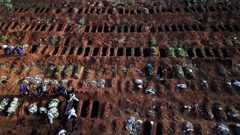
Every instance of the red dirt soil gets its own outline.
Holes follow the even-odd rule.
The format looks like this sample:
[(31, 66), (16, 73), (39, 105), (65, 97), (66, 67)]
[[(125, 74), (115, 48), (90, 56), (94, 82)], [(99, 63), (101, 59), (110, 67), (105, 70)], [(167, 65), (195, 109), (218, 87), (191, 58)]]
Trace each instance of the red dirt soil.
[[(217, 134), (215, 128), (217, 124), (223, 123), (230, 127), (240, 122), (231, 120), (227, 115), (227, 111), (230, 106), (234, 106), (240, 112), (240, 88), (232, 86), (226, 87), (226, 82), (239, 80), (240, 72), (240, 51), (239, 42), (229, 47), (229, 42), (239, 38), (240, 22), (239, 16), (240, 6), (237, 0), (227, 4), (219, 4), (209, 1), (199, 6), (186, 6), (182, 0), (176, 0), (170, 4), (166, 4), (168, 0), (163, 2), (155, 1), (144, 2), (143, 0), (136, 1), (130, 6), (120, 7), (115, 3), (103, 2), (102, 6), (97, 2), (73, 2), (69, 1), (65, 4), (55, 1), (18, 0), (14, 2), (14, 9), (9, 11), (2, 7), (0, 25), (1, 36), (0, 45), (9, 44), (16, 46), (20, 44), (29, 44), (22, 57), (17, 58), (17, 54), (7, 55), (1, 49), (0, 56), (0, 76), (7, 76), (7, 80), (0, 84), (1, 92), (0, 101), (4, 98), (18, 97), (21, 101), (16, 113), (10, 116), (6, 116), (5, 110), (0, 113), (0, 134), (23, 135), (53, 135), (58, 133), (59, 129), (65, 129), (68, 135), (74, 134), (79, 135), (125, 135), (130, 133), (125, 127), (128, 119), (133, 116), (142, 121), (142, 125), (138, 129), (137, 134), (150, 135), (172, 135), (185, 134), (182, 130), (182, 123), (189, 121), (194, 124), (194, 131), (189, 133), (197, 135)], [(77, 115), (78, 127), (77, 131), (71, 133), (71, 125), (72, 119), (66, 121), (64, 114), (67, 103), (67, 98), (55, 96), (52, 92), (52, 88), (58, 86), (47, 84), (48, 92), (47, 96), (37, 97), (31, 91), (30, 96), (19, 96), (19, 85), (18, 80), (23, 77), (38, 75), (43, 79), (69, 80), (66, 86), (70, 92), (73, 88), (77, 97), (80, 101), (75, 107)], [(36, 102), (40, 105), (46, 106), (54, 98), (61, 100), (58, 108), (60, 114), (53, 124), (49, 123), (47, 117), (39, 114), (29, 115), (27, 109), (29, 104)], [(99, 80), (106, 79), (105, 89), (97, 86), (89, 86), (89, 80)], [(144, 82), (143, 89), (138, 89), (133, 81), (140, 77)], [(191, 106), (192, 110), (188, 114), (181, 111), (181, 104)], [(147, 87), (152, 87), (156, 89), (156, 93), (152, 96), (144, 92)], [(193, 77), (189, 77), (184, 69), (184, 65), (190, 66), (193, 72)], [(153, 66), (152, 75), (147, 75), (146, 66), (149, 62)], [(240, 129), (230, 128), (229, 134), (240, 135)], [(177, 52), (177, 48), (185, 48), (186, 56), (182, 57)], [(187, 83), (187, 89), (178, 89), (176, 84)], [(176, 74), (176, 65), (184, 70), (183, 75)], [(79, 65), (83, 70), (74, 78), (75, 70)], [(56, 71), (50, 71), (50, 66), (63, 68), (53, 75)], [(75, 69), (67, 73), (63, 71), (71, 64)], [(200, 80), (206, 80), (209, 87), (203, 88)], [(170, 47), (175, 49), (173, 57), (167, 52)], [(220, 111), (216, 111), (216, 106), (224, 108)], [(155, 54), (150, 48), (153, 43)], [(161, 76), (163, 80), (158, 80), (157, 75)], [(146, 13), (144, 8), (148, 9), (149, 13)], [(117, 13), (112, 12), (116, 8)], [(213, 119), (209, 118), (213, 114)], [(181, 46), (173, 46), (177, 44)], [(149, 124), (152, 120), (153, 124)]]

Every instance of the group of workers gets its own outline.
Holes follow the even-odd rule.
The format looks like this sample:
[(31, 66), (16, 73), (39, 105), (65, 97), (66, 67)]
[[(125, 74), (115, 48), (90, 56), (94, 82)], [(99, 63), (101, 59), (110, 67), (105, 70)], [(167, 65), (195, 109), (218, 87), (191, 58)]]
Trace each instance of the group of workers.
[[(37, 96), (46, 96), (48, 92), (47, 89), (47, 87), (46, 82), (45, 84), (43, 80), (40, 84), (41, 85), (35, 84), (33, 84), (33, 87), (31, 83), (27, 83), (25, 86), (22, 82), (19, 87), (19, 91), (20, 95), (28, 95), (26, 96), (30, 95), (31, 89), (33, 89), (33, 94)], [(67, 95), (68, 93), (67, 88), (65, 87), (63, 83), (62, 83), (57, 87), (55, 87), (52, 89), (52, 93), (55, 95), (60, 95), (69, 96)]]
[[(68, 92), (67, 88), (65, 87), (64, 83), (61, 82), (59, 86), (53, 88), (52, 93), (55, 95), (62, 95), (66, 97), (68, 97), (68, 102), (69, 106), (66, 111), (67, 119), (71, 119), (72, 117), (72, 130), (73, 132), (77, 130), (78, 124), (76, 117), (77, 117), (76, 111), (73, 104), (75, 103), (73, 102), (79, 102), (78, 98), (77, 100), (75, 93), (74, 95), (74, 89), (73, 92), (69, 93)], [(32, 87), (31, 83), (27, 83), (25, 86), (23, 83), (20, 84), (19, 89), (20, 95), (30, 95), (31, 89), (33, 89), (33, 94), (39, 96), (43, 96), (47, 95), (48, 91), (47, 92), (47, 87), (46, 83), (43, 82), (45, 81), (40, 81), (42, 82), (38, 85), (34, 84), (33, 85)], [(63, 130), (61, 130), (61, 134), (67, 133), (66, 132), (67, 131)]]
[[(33, 91), (34, 95), (40, 96), (48, 94), (47, 93), (47, 87), (45, 83), (43, 82), (42, 81), (40, 85), (34, 84), (33, 87)], [(25, 95), (29, 96), (30, 94), (31, 88), (31, 84), (29, 83), (25, 84), (27, 85), (21, 84), (20, 83), (19, 89), (20, 95)]]

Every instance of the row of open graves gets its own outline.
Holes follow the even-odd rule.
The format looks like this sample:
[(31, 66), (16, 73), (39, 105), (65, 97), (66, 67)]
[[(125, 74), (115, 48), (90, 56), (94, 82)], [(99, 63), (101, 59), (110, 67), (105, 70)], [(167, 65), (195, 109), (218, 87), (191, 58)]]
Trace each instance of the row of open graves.
[[(239, 135), (240, 127), (240, 118), (239, 107), (237, 106), (232, 106), (234, 105), (224, 107), (217, 103), (213, 103), (211, 107), (210, 108), (208, 102), (203, 102), (203, 104), (197, 105), (199, 104), (189, 105), (182, 103), (179, 104), (179, 108), (175, 108), (178, 110), (184, 115), (197, 119), (203, 119), (212, 121), (216, 121), (209, 127), (208, 131), (203, 131), (203, 130), (201, 126), (205, 126), (189, 121), (185, 121), (181, 123), (176, 124), (175, 122), (170, 122), (168, 126), (168, 128), (162, 126), (166, 126), (168, 125), (162, 125), (162, 123), (156, 123), (153, 121), (147, 121), (143, 122), (143, 134), (145, 135), (149, 135), (154, 134), (159, 135), (163, 134), (162, 131), (165, 128), (169, 134), (179, 134), (175, 131), (183, 130), (179, 132), (182, 134), (186, 133), (187, 134), (191, 132), (192, 134), (201, 135), (208, 133), (209, 134), (226, 135), (228, 134)], [(127, 123), (126, 128), (131, 132), (135, 132), (137, 131), (133, 129), (138, 127), (141, 122), (141, 119), (137, 120), (136, 118), (132, 117), (128, 120), (128, 125)], [(148, 116), (155, 116), (151, 114), (153, 114), (154, 110), (158, 110), (158, 108), (154, 108), (153, 111), (151, 110), (148, 111)], [(129, 128), (129, 123), (133, 123), (131, 124), (134, 125), (134, 128)], [(174, 114), (170, 113), (171, 117), (174, 117)], [(227, 124), (224, 123), (229, 123)]]
[[(67, 82), (78, 81), (78, 88), (82, 89), (91, 88), (97, 86), (104, 88), (112, 88), (117, 85), (117, 91), (121, 93), (124, 90), (138, 90), (138, 88), (143, 89), (142, 93), (147, 93), (151, 95), (154, 95), (158, 93), (158, 88), (154, 88), (154, 86), (151, 86), (151, 81), (147, 81), (145, 77), (150, 77), (151, 79), (158, 80), (164, 84), (166, 84), (166, 80), (174, 79), (179, 81), (176, 87), (180, 89), (193, 88), (189, 83), (191, 80), (199, 85), (197, 88), (205, 89), (207, 90), (216, 91), (216, 86), (215, 82), (210, 79), (213, 74), (226, 79), (217, 86), (229, 92), (237, 91), (238, 93), (240, 86), (240, 82), (238, 79), (234, 78), (231, 79), (231, 72), (232, 70), (222, 65), (215, 66), (215, 72), (211, 73), (194, 65), (189, 63), (180, 65), (181, 64), (175, 64), (171, 65), (162, 63), (154, 64), (148, 63), (145, 67), (131, 68), (131, 72), (136, 72), (140, 76), (132, 78), (132, 76), (128, 76), (128, 67), (123, 67), (122, 71), (117, 73), (120, 76), (125, 76), (125, 79), (116, 79), (116, 73), (114, 74), (112, 73), (116, 71), (110, 71), (104, 70), (98, 71), (95, 69), (87, 69), (80, 64), (62, 65), (52, 64), (50, 63), (45, 65), (41, 65), (41, 69), (43, 69), (46, 77), (44, 81), (45, 83), (54, 85), (58, 84), (57, 79), (63, 79), (62, 82)], [(30, 76), (23, 78), (19, 78), (24, 82), (28, 83), (32, 81), (40, 83), (42, 79), (38, 74), (34, 76)], [(106, 74), (107, 79), (104, 79), (97, 77), (99, 79), (93, 78), (99, 74)], [(4, 83), (8, 76), (2, 76), (0, 80)], [(25, 72), (28, 68), (24, 68), (19, 72)]]
[[(181, 64), (183, 65), (175, 64), (171, 65), (162, 63), (158, 64), (151, 64), (149, 63), (144, 66), (140, 68), (136, 68), (135, 71), (139, 73), (140, 75), (156, 77), (164, 78), (168, 79), (177, 78), (181, 78), (194, 79), (200, 74), (202, 70), (192, 64), (188, 63), (189, 64)], [(81, 80), (82, 79), (88, 79), (88, 75), (89, 76), (96, 74), (96, 72), (94, 69), (84, 70), (86, 68), (80, 64), (62, 65), (52, 64), (48, 64), (43, 67), (45, 71), (47, 77), (51, 78), (60, 79), (61, 77), (66, 78), (72, 77), (72, 78)], [(222, 65), (219, 65), (215, 67), (217, 72), (213, 73), (221, 77), (225, 77), (229, 76), (229, 70)], [(117, 73), (120, 75), (124, 75), (127, 71), (127, 68), (123, 68), (121, 72)], [(108, 78), (113, 78), (111, 74)]]
[[(230, 133), (235, 135), (239, 135), (240, 127), (240, 123), (239, 125), (240, 119), (239, 108), (232, 106), (228, 106), (224, 107), (217, 103), (214, 103), (210, 109), (206, 103), (199, 107), (201, 108), (199, 113), (196, 110), (196, 106), (186, 105), (182, 103), (179, 106), (179, 110), (182, 114), (187, 115), (190, 117), (194, 117), (198, 116), (203, 118), (207, 120), (214, 120), (218, 123), (213, 126), (216, 134), (221, 135), (225, 135)], [(22, 109), (30, 115), (35, 115), (40, 117), (44, 117), (43, 113), (44, 114), (48, 113), (52, 113), (56, 120), (60, 115), (65, 114), (65, 107), (69, 104), (65, 102), (61, 104), (59, 99), (51, 99), (48, 103), (39, 105), (38, 103), (27, 103), (23, 99), (16, 97), (12, 98), (8, 97), (2, 99), (0, 103), (0, 112), (10, 117), (15, 114)], [(143, 121), (134, 117), (130, 117), (129, 119), (124, 122), (125, 123), (124, 128), (131, 134), (135, 134), (139, 132), (141, 127), (143, 135), (152, 135), (150, 134), (162, 135), (163, 126), (161, 122), (156, 122), (148, 120), (141, 122)], [(78, 109), (77, 110), (77, 114), (82, 118), (88, 118), (92, 119), (99, 118), (104, 118), (105, 112), (109, 104), (107, 103), (103, 103), (96, 101), (85, 100), (81, 101), (77, 104)], [(180, 128), (182, 131), (182, 133), (186, 133), (191, 132), (197, 135), (203, 134), (201, 130), (201, 125), (195, 124), (187, 121), (181, 123), (180, 127), (176, 127), (176, 123), (172, 123), (168, 129), (170, 133), (175, 133), (176, 128)], [(226, 121), (226, 119), (237, 124), (224, 124), (220, 121)], [(118, 130), (120, 129), (115, 129), (117, 125), (115, 120), (113, 123), (113, 130)], [(151, 112), (152, 115), (154, 112)]]
[(31, 47), (29, 52), (34, 54), (34, 53), (46, 55), (61, 56), (61, 55), (72, 56), (77, 56), (86, 57), (90, 56), (97, 57), (105, 57), (103, 56), (110, 57), (118, 56), (137, 57), (145, 57), (156, 56), (165, 58), (166, 57), (190, 58), (215, 58), (213, 57), (220, 58), (227, 58), (231, 57), (231, 52), (234, 52), (238, 54), (237, 49), (233, 50), (226, 48), (198, 48), (188, 49), (180, 47), (178, 48), (166, 48), (166, 49), (158, 47), (145, 48), (141, 47), (132, 48), (128, 47), (120, 47), (116, 48), (110, 47), (84, 47), (80, 45), (76, 46), (69, 47), (63, 46), (65, 47), (55, 46), (57, 47), (47, 46), (35, 46), (35, 45)]
[(80, 32), (91, 33), (133, 33), (131, 32), (139, 33), (148, 32), (153, 33), (174, 32), (202, 32), (210, 30), (214, 32), (239, 32), (240, 30), (240, 26), (237, 24), (230, 24), (226, 23), (222, 24), (212, 24), (208, 26), (209, 25), (195, 24), (173, 24), (169, 25), (169, 24), (165, 25), (153, 26), (150, 27), (146, 25), (148, 24), (142, 25), (143, 24), (129, 25), (125, 24), (119, 25), (120, 24), (115, 25), (99, 24), (89, 24), (83, 27), (84, 26), (78, 27), (74, 27), (71, 25), (60, 23), (53, 24), (41, 23), (32, 22), (30, 23), (26, 22), (19, 24), (21, 23), (15, 22), (16, 21), (10, 22), (2, 21), (0, 25), (1, 30), (8, 30), (13, 32), (18, 31), (22, 31), (43, 32), (64, 32), (66, 33), (73, 30), (79, 29)]
[(166, 8), (162, 6), (152, 5), (154, 6), (138, 6), (132, 7), (134, 6), (123, 7), (119, 7), (99, 6), (92, 6), (95, 4), (93, 4), (85, 6), (83, 5), (77, 6), (73, 6), (67, 9), (65, 8), (60, 9), (62, 8), (57, 9), (52, 7), (46, 8), (45, 7), (41, 8), (40, 7), (31, 9), (30, 8), (22, 7), (17, 7), (13, 10), (17, 13), (22, 13), (33, 12), (37, 14), (51, 13), (51, 11), (55, 11), (53, 13), (59, 14), (62, 13), (66, 13), (87, 14), (119, 14), (128, 15), (147, 14), (156, 14), (168, 12), (168, 13), (189, 12), (199, 13), (204, 12), (227, 12), (236, 11), (240, 10), (239, 6), (238, 4), (234, 4), (226, 5), (228, 4), (223, 5), (203, 6), (198, 5), (200, 6), (184, 7), (178, 7)]

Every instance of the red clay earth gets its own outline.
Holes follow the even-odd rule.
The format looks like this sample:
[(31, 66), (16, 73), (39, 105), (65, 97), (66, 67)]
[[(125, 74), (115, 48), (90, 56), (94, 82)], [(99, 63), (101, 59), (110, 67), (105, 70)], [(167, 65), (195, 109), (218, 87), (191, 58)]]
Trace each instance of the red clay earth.
[[(130, 133), (125, 127), (128, 120), (132, 115), (143, 122), (136, 134), (151, 135), (172, 135), (185, 134), (182, 130), (182, 124), (188, 121), (194, 124), (194, 131), (189, 133), (197, 135), (217, 134), (215, 128), (217, 124), (223, 123), (229, 127), (231, 135), (240, 135), (240, 130), (233, 126), (240, 121), (234, 121), (227, 116), (228, 107), (233, 106), (240, 112), (240, 92), (238, 87), (226, 87), (226, 81), (238, 81), (240, 73), (240, 60), (239, 33), (240, 29), (239, 20), (240, 6), (237, 0), (227, 4), (217, 4), (211, 1), (193, 6), (186, 6), (183, 1), (175, 1), (171, 3), (155, 1), (137, 1), (128, 6), (120, 7), (115, 3), (103, 2), (102, 6), (97, 2), (90, 2), (76, 3), (70, 2), (66, 4), (58, 3), (53, 4), (49, 1), (23, 0), (13, 1), (14, 9), (9, 11), (2, 7), (0, 24), (1, 38), (1, 45), (8, 44), (14, 45), (25, 44), (30, 45), (19, 60), (16, 55), (8, 56), (1, 49), (0, 64), (0, 75), (8, 77), (1, 85), (1, 99), (17, 97), (21, 100), (17, 112), (10, 116), (6, 116), (5, 109), (0, 116), (0, 134), (27, 135), (33, 134), (46, 135), (57, 134), (60, 128), (66, 129), (67, 134), (86, 135), (125, 135)], [(77, 98), (81, 101), (76, 106), (78, 126), (77, 132), (71, 132), (71, 120), (65, 120), (64, 112), (67, 105), (67, 99), (61, 96), (57, 97), (52, 94), (51, 90), (55, 85), (47, 85), (49, 94), (45, 97), (38, 97), (32, 94), (27, 97), (19, 97), (19, 85), (17, 81), (19, 78), (38, 75), (44, 79), (55, 79), (59, 80), (68, 79), (67, 86), (69, 90), (75, 89)], [(46, 117), (39, 114), (29, 115), (27, 109), (29, 104), (36, 102), (40, 105), (47, 105), (53, 98), (60, 98), (60, 115), (51, 125)], [(106, 79), (105, 88), (88, 86), (89, 80)], [(143, 90), (139, 90), (133, 81), (140, 77), (144, 82)], [(156, 93), (152, 96), (144, 92), (147, 87), (152, 87), (156, 89)], [(153, 65), (152, 75), (147, 75), (145, 68), (148, 63)], [(181, 110), (181, 105), (188, 105), (193, 108), (188, 114)], [(184, 65), (190, 66), (193, 72), (193, 77), (189, 77)], [(176, 84), (187, 83), (187, 89), (178, 89)], [(204, 89), (201, 84), (201, 80), (206, 80), (208, 87)], [(183, 74), (176, 73), (177, 66), (184, 70)], [(70, 72), (64, 72), (70, 64), (74, 67)], [(178, 51), (179, 48), (183, 48), (185, 53), (183, 57)], [(77, 76), (73, 76), (77, 68), (82, 70)], [(49, 70), (51, 66), (58, 67), (59, 71)], [(169, 52), (169, 47), (175, 49), (173, 56)], [(164, 80), (156, 79), (159, 74)], [(222, 110), (216, 109), (222, 107)]]

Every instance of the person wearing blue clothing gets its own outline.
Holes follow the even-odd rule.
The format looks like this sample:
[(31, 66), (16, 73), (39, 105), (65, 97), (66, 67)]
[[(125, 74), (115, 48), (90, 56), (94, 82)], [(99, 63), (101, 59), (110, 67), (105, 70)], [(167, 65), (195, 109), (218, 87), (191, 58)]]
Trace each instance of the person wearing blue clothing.
[(9, 55), (13, 52), (14, 48), (12, 45), (7, 45), (6, 51), (7, 49), (7, 54)]
[(22, 46), (18, 46), (14, 49), (16, 50), (19, 57), (21, 57), (23, 52), (23, 47)]
[(47, 91), (46, 84), (43, 82), (42, 81), (41, 86), (42, 93), (45, 97), (47, 93)]
[(22, 95), (24, 94), (24, 89), (25, 89), (23, 84), (20, 84), (19, 91), (21, 96)]

